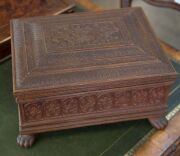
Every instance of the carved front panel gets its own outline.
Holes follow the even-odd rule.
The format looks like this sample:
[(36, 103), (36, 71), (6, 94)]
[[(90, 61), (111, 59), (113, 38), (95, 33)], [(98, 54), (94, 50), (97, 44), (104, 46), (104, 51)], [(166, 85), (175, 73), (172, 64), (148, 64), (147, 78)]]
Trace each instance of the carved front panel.
[(26, 122), (36, 121), (48, 119), (53, 118), (62, 118), (72, 116), (82, 115), (82, 116), (93, 113), (110, 112), (108, 111), (119, 110), (132, 109), (137, 108), (157, 106), (165, 104), (168, 90), (170, 88), (167, 86), (162, 86), (160, 87), (154, 87), (142, 89), (136, 89), (121, 91), (114, 91), (104, 92), (104, 91), (88, 94), (69, 97), (60, 97), (62, 98), (52, 100), (48, 99), (39, 102), (22, 104), (20, 106), (21, 112), (23, 112), (22, 120)]

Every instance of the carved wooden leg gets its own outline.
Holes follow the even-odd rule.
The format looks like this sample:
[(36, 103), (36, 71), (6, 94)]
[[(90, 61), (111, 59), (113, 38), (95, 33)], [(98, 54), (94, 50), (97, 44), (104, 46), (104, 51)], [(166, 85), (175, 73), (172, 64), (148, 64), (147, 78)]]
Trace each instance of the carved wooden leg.
[(168, 121), (165, 117), (164, 115), (163, 117), (155, 118), (149, 118), (149, 122), (153, 125), (152, 126), (158, 129), (163, 129), (168, 125)]
[(35, 140), (35, 136), (33, 135), (21, 135), (21, 134), (17, 136), (17, 144), (22, 147), (26, 148), (31, 147)]

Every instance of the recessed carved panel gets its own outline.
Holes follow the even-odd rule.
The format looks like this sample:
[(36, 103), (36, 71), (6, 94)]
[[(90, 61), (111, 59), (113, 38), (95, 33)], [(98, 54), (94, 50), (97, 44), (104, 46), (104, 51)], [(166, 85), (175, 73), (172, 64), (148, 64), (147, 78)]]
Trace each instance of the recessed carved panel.
[(50, 53), (56, 52), (57, 53), (62, 53), (65, 51), (69, 50), (68, 52), (73, 50), (74, 51), (80, 49), (84, 49), (96, 47), (102, 47), (115, 44), (133, 44), (128, 33), (128, 31), (124, 22), (116, 18), (115, 21), (114, 21), (107, 19), (107, 21), (102, 21), (95, 23), (89, 22), (74, 24), (67, 24), (61, 25), (63, 24), (59, 23), (48, 24), (44, 26), (45, 42), (47, 48), (47, 52)]

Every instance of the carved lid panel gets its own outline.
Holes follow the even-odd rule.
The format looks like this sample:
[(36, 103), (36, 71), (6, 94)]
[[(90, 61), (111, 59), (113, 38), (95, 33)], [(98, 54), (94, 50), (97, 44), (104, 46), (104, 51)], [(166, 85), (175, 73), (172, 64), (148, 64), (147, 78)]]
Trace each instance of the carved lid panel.
[(80, 88), (96, 87), (96, 84), (104, 86), (115, 83), (124, 84), (123, 82), (128, 81), (127, 86), (132, 85), (143, 84), (147, 78), (151, 77), (153, 82), (167, 81), (174, 79), (175, 74), (174, 70), (167, 59), (164, 55), (144, 14), (140, 8), (130, 8), (132, 9), (111, 10), (99, 12), (79, 13), (64, 15), (53, 17), (42, 17), (18, 19), (11, 21), (13, 54), (14, 86), (14, 91), (17, 92), (23, 90), (40, 90), (46, 88), (46, 89), (71, 87), (71, 89)]

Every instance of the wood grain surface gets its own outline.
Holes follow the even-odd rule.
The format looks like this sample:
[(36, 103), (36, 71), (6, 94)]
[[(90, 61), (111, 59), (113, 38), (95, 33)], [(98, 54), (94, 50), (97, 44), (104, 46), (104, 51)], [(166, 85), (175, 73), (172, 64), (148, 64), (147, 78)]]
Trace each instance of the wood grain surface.
[(75, 4), (73, 0), (45, 0), (47, 1), (41, 0), (1, 0), (0, 3), (0, 18), (1, 16), (0, 23), (0, 59), (1, 59), (10, 54), (10, 52), (8, 48), (10, 47), (10, 28), (9, 21), (14, 18), (24, 17), (35, 16), (56, 15), (64, 12), (72, 8)]

